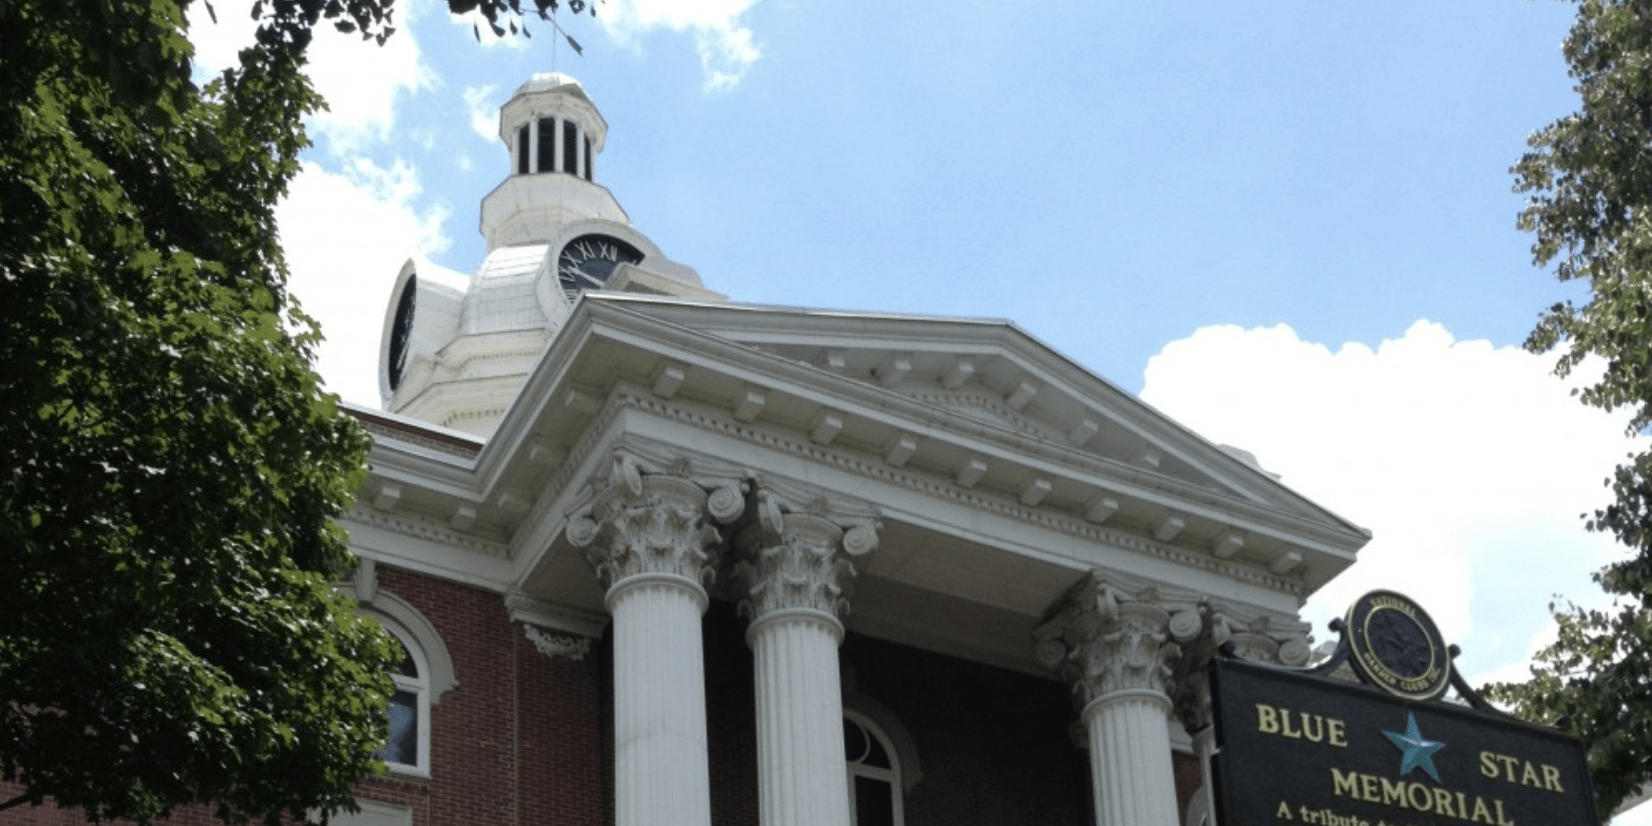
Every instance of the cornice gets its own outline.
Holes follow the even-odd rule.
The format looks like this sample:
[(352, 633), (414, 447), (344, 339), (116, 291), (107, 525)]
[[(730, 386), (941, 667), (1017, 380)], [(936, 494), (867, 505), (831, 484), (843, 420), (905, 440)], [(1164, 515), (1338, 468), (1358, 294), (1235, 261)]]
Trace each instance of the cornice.
[[(763, 348), (804, 344), (821, 349), (900, 351), (1002, 359), (1054, 397), (1120, 425), (1170, 458), (1199, 468), (1214, 484), (1231, 490), (1225, 498), (1283, 511), (1295, 508), (1315, 516), (1295, 516), (1296, 521), (1323, 521), (1322, 540), (1349, 553), (1368, 541), (1370, 533), (1290, 488), (1249, 462), (1241, 460), (1006, 320), (850, 312), (790, 307), (666, 300), (637, 296), (606, 296), (589, 303), (592, 323), (683, 351), (673, 357), (686, 360), (695, 354), (793, 379), (810, 390), (823, 390), (877, 410), (888, 405), (879, 399), (913, 397), (797, 359), (768, 352)], [(967, 417), (951, 426), (967, 435), (991, 438), (985, 431), (1013, 432), (1008, 427)], [(1049, 458), (1071, 452), (1057, 439), (1043, 439), (1018, 451)], [(1185, 486), (1170, 477), (1143, 470), (1143, 476)], [(814, 393), (794, 391), (806, 399)], [(1094, 453), (1076, 451), (1097, 460)]]
[(476, 459), (481, 449), (481, 445), (459, 444), (452, 440), (423, 435), (409, 428), (391, 425), (361, 416), (356, 416), (357, 420), (361, 427), (371, 435), (421, 447), (428, 450), (453, 456), (471, 461)]
[(787, 438), (774, 432), (715, 417), (649, 396), (619, 391), (608, 406), (616, 411), (623, 406), (796, 456), (804, 461), (827, 465), (857, 475), (914, 490), (967, 507), (1035, 525), (1098, 545), (1126, 550), (1145, 556), (1213, 573), (1298, 597), (1307, 596), (1302, 583), (1246, 566), (1238, 565), (1089, 523), (1081, 519), (1021, 505), (1016, 501), (980, 494), (934, 478), (894, 469), (832, 448), (824, 448), (807, 441)]
[(956, 391), (927, 391), (901, 394), (913, 399), (982, 421), (990, 425), (1010, 428), (1026, 436), (1044, 439), (1051, 438), (1052, 434), (1037, 426), (1028, 419), (1012, 410), (1000, 400), (984, 392)]
[[(738, 337), (724, 338), (723, 326), (705, 322), (704, 329), (685, 327), (674, 318), (681, 312), (718, 313), (746, 310), (742, 318), (785, 317), (806, 325), (811, 336), (825, 317), (843, 315), (771, 308), (662, 302), (661, 306), (625, 307), (627, 298), (604, 298), (582, 302), (590, 307), (587, 334), (644, 346), (669, 348), (672, 359), (733, 376), (749, 370), (765, 374), (764, 386), (780, 389), (802, 400), (840, 409), (856, 404), (865, 420), (893, 428), (932, 427), (989, 445), (1021, 465), (1039, 461), (1080, 468), (1083, 472), (1225, 511), (1236, 511), (1265, 526), (1284, 518), (1293, 524), (1284, 533), (1314, 535), (1328, 546), (1351, 552), (1365, 541), (1346, 547), (1362, 530), (1161, 414), (1099, 377), (1084, 371), (1010, 323), (968, 319), (903, 319), (971, 330), (974, 337), (938, 337), (909, 344), (928, 347), (960, 338), (974, 348), (1001, 347), (996, 353), (1046, 386), (1060, 386), (1064, 395), (1080, 399), (1087, 409), (1104, 408), (1108, 416), (1183, 462), (1201, 467), (1214, 483), (1234, 492), (1221, 492), (1043, 438), (1028, 438), (1006, 425), (959, 415), (943, 406), (916, 401), (913, 396), (769, 352)], [(1103, 390), (1109, 401), (1075, 387), (1073, 369)], [(1053, 372), (1033, 356), (1040, 351), (1070, 369)], [(866, 319), (901, 321), (901, 317), (871, 315)], [(1316, 517), (1288, 513), (1291, 507), (1305, 509)], [(891, 399), (909, 407), (905, 410), (891, 409)]]
[(459, 533), (447, 528), (439, 526), (421, 517), (412, 517), (389, 514), (359, 503), (339, 517), (340, 522), (352, 522), (397, 534), (457, 548), (497, 559), (510, 559), (510, 549), (506, 544), (485, 540)]

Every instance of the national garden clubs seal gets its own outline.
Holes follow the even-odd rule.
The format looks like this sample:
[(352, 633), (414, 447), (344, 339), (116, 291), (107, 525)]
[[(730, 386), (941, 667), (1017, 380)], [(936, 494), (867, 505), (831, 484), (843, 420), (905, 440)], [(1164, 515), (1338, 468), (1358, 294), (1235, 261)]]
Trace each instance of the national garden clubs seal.
[(1426, 612), (1408, 597), (1394, 592), (1381, 590), (1368, 593), (1350, 607), (1346, 621), (1352, 664), (1364, 679), (1395, 696), (1414, 701), (1437, 699), (1446, 692), (1451, 672), (1451, 658), (1440, 632)]

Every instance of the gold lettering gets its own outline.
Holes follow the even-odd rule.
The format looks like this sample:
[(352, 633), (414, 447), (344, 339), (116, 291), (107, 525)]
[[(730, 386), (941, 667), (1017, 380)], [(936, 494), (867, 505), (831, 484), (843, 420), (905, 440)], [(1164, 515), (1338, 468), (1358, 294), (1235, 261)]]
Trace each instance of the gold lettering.
[(1387, 597), (1376, 597), (1371, 600), (1372, 608), (1386, 608), (1396, 610), (1415, 620), (1416, 615), (1414, 607), (1408, 603), (1395, 599)]
[(1301, 731), (1292, 727), (1291, 720), (1292, 712), (1288, 709), (1281, 708), (1281, 718), (1280, 731), (1281, 735), (1289, 739), (1301, 739)]
[(1341, 719), (1258, 703), (1255, 707), (1257, 718), (1257, 732), (1261, 734), (1275, 734), (1292, 740), (1305, 740), (1312, 743), (1325, 743), (1342, 748), (1348, 748), (1346, 723)]
[(1405, 794), (1406, 788), (1404, 781), (1382, 778), (1383, 795), (1379, 798), (1373, 798), (1368, 802), (1380, 802), (1390, 806), (1407, 807), (1407, 802)]
[(1324, 741), (1324, 718), (1319, 715), (1312, 715), (1302, 714), (1302, 735), (1310, 742), (1319, 743)]
[(1486, 805), (1484, 798), (1476, 797), (1473, 812), (1470, 819), (1474, 822), (1479, 823), (1493, 824), (1494, 822), (1490, 811)]
[(1527, 786), (1540, 787), (1541, 784), (1536, 770), (1533, 763), (1529, 762), (1525, 762), (1523, 766), (1521, 785)]
[(1382, 779), (1374, 775), (1365, 774), (1361, 776), (1361, 789), (1364, 801), (1372, 801), (1377, 799), (1380, 792), (1380, 786)]
[[(1416, 782), (1410, 784), (1407, 790), (1407, 799), (1413, 809), (1424, 812), (1432, 811), (1433, 798), (1428, 787)], [(1419, 791), (1422, 795), (1421, 801), (1417, 800)]]
[(1258, 715), (1258, 732), (1264, 734), (1278, 734), (1279, 728), (1277, 713), (1273, 707), (1263, 704), (1257, 704), (1256, 708)]
[(1564, 794), (1564, 790), (1561, 785), (1560, 778), (1560, 773), (1559, 768), (1551, 765), (1542, 766), (1544, 778), (1544, 788), (1550, 791)]
[(1517, 756), (1500, 754), (1483, 750), (1479, 755), (1479, 772), (1487, 778), (1501, 779), (1506, 782), (1545, 790), (1561, 794), (1565, 793), (1560, 777), (1560, 768), (1551, 765), (1534, 763)]
[(1499, 799), (1493, 801), (1495, 807), (1497, 820), (1495, 826), (1515, 826), (1514, 821), (1508, 820), (1505, 814), (1503, 801)]
[(1436, 788), (1432, 790), (1434, 796), (1433, 807), (1434, 811), (1446, 817), (1458, 818), (1459, 816), (1453, 808), (1453, 795), (1448, 789)]
[(1331, 745), (1344, 748), (1348, 747), (1348, 742), (1346, 736), (1345, 724), (1343, 720), (1335, 718), (1329, 718), (1327, 722), (1328, 743)]
[(1358, 789), (1358, 782), (1361, 776), (1357, 773), (1351, 772), (1345, 774), (1334, 766), (1331, 770), (1333, 777), (1333, 794), (1340, 797), (1347, 795), (1361, 800)]

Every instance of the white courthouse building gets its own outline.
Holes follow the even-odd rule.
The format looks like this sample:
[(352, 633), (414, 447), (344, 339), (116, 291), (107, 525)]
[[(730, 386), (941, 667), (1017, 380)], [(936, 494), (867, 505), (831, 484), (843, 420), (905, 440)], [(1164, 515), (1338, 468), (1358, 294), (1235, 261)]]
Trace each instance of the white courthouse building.
[(1281, 485), (1244, 452), (1212, 444), (1006, 322), (742, 304), (660, 249), (631, 222), (598, 173), (609, 126), (578, 82), (558, 74), (533, 77), (501, 109), (500, 134), (511, 160), (479, 211), (488, 254), (470, 275), (409, 261), (387, 297), (380, 371), (384, 410), (350, 409), (374, 435), (370, 480), (344, 522), (359, 558), (355, 592), (409, 648), (395, 708), (390, 778), (362, 782), (360, 822), (430, 824), (589, 824), (593, 826), (944, 826), (1015, 823), (1174, 826), (1208, 820), (1201, 754), (1211, 746), (1204, 662), (1227, 639), (1253, 659), (1303, 665), (1311, 646), (1297, 612), (1307, 596), (1351, 564), (1369, 534)]

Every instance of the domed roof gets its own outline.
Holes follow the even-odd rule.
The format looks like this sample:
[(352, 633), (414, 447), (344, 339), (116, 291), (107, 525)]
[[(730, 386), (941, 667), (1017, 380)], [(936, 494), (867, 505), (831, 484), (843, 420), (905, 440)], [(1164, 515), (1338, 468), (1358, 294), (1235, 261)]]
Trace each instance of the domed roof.
[(579, 83), (576, 79), (564, 73), (558, 72), (537, 73), (524, 83), (514, 92), (513, 97), (540, 92), (554, 91), (566, 86), (574, 87), (570, 91), (576, 92), (582, 97), (587, 97)]

